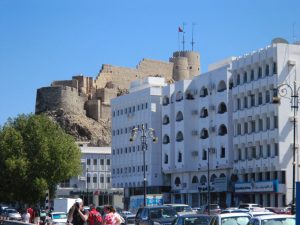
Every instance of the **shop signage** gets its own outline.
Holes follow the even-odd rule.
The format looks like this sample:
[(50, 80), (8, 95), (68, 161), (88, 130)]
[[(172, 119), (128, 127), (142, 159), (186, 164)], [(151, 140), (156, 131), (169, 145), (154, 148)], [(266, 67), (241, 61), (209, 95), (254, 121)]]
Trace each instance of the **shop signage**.
[(236, 183), (235, 186), (235, 192), (277, 192), (278, 190), (278, 180), (275, 180), (271, 181), (266, 181), (256, 182), (240, 183)]

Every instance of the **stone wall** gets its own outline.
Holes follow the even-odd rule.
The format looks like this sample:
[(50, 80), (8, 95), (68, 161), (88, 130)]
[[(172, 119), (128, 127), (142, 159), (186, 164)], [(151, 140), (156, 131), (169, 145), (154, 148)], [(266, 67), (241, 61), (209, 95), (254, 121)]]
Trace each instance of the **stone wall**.
[(41, 113), (47, 111), (53, 111), (62, 108), (65, 112), (69, 112), (75, 114), (84, 114), (85, 116), (84, 104), (87, 99), (85, 96), (82, 96), (78, 94), (78, 90), (75, 88), (64, 86), (58, 86), (54, 87), (44, 87), (37, 90), (36, 103), (36, 113)]

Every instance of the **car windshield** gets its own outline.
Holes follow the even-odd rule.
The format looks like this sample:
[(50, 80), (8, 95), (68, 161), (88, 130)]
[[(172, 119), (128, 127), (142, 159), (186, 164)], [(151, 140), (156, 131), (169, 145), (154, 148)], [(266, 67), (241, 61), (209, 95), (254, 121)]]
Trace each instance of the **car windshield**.
[(240, 216), (236, 217), (230, 217), (222, 218), (221, 220), (221, 224), (224, 225), (245, 225), (249, 222), (250, 218), (246, 216)]
[(64, 213), (60, 213), (62, 214), (53, 214), (52, 217), (54, 219), (63, 219), (67, 218), (67, 215)]
[(210, 218), (208, 217), (191, 217), (187, 218), (184, 218), (184, 225), (205, 225), (209, 224), (210, 220)]
[(173, 208), (178, 212), (191, 212), (192, 210), (193, 209), (189, 206), (174, 206)]
[(7, 209), (5, 210), (9, 213), (16, 213), (18, 212), (14, 209)]
[(261, 224), (264, 225), (295, 225), (296, 223), (295, 218), (269, 218), (271, 219), (266, 219), (262, 220)]
[(153, 219), (167, 218), (171, 218), (176, 216), (176, 211), (171, 208), (159, 208), (155, 209), (151, 209), (150, 212), (150, 218)]

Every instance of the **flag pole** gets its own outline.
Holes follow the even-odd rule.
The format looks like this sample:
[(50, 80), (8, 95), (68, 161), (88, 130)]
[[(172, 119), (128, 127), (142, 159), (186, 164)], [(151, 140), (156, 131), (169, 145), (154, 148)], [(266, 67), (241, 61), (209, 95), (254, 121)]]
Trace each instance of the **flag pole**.
[(183, 23), (183, 38), (182, 42), (183, 46), (183, 51), (185, 51), (185, 41), (184, 37), (185, 33), (184, 28), (185, 23)]

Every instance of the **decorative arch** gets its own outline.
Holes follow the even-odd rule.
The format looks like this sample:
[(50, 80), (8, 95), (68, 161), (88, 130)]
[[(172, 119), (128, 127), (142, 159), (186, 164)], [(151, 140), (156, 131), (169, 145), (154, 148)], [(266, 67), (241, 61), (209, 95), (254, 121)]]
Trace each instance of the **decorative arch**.
[(218, 106), (218, 112), (219, 114), (223, 114), (223, 113), (227, 112), (227, 107), (225, 103), (223, 102), (221, 102)]
[(200, 112), (200, 118), (204, 118), (208, 117), (208, 109), (205, 107), (203, 107)]
[(198, 183), (199, 183), (199, 180), (197, 176), (193, 176), (192, 181), (193, 184)]
[(207, 180), (206, 176), (202, 175), (200, 179), (200, 184), (204, 185), (207, 181)]
[(204, 127), (201, 131), (200, 136), (201, 139), (207, 139), (209, 137), (208, 130), (205, 128)]
[(227, 127), (223, 124), (221, 124), (218, 131), (218, 135), (223, 136), (227, 134)]
[(183, 93), (180, 91), (178, 91), (176, 95), (176, 101), (181, 101), (183, 98)]
[(226, 84), (224, 80), (223, 80), (219, 82), (217, 89), (218, 92), (222, 92), (226, 90), (227, 86), (226, 88)]
[(176, 134), (176, 141), (179, 142), (183, 141), (184, 139), (183, 133), (180, 131)]
[(175, 182), (174, 182), (176, 186), (179, 186), (181, 183), (181, 181), (179, 177), (176, 177), (175, 180)]
[(166, 125), (170, 123), (170, 120), (168, 115), (165, 115), (163, 118), (163, 125)]
[(203, 86), (200, 91), (200, 97), (206, 97), (208, 94), (208, 89), (204, 86)]
[(183, 119), (183, 113), (180, 111), (179, 111), (176, 116), (176, 121), (182, 121)]
[(214, 182), (214, 180), (218, 177), (214, 174), (212, 174), (210, 178), (210, 182)]
[(168, 96), (164, 96), (163, 99), (163, 105), (168, 105), (169, 103), (169, 97)]
[(165, 134), (163, 138), (163, 144), (167, 144), (170, 143), (170, 139), (168, 135)]

